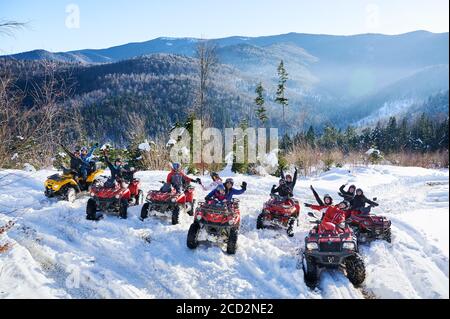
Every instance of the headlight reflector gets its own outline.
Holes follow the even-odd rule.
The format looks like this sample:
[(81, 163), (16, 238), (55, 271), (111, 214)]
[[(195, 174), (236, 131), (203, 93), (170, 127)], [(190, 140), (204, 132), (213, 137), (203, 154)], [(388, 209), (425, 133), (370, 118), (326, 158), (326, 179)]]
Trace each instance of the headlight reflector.
[(306, 244), (306, 248), (309, 250), (317, 250), (318, 248), (318, 244), (315, 242), (310, 242)]
[(344, 242), (343, 245), (343, 249), (350, 250), (354, 250), (355, 248), (355, 244), (352, 242)]

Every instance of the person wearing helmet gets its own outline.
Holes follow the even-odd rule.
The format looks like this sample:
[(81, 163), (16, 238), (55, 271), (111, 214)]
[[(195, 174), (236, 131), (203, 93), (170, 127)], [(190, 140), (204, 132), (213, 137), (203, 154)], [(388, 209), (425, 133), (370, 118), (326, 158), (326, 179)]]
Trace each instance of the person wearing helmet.
[(82, 162), (80, 169), (81, 174), (84, 182), (85, 181), (86, 181), (90, 166), (90, 162), (91, 162), (93, 158), (93, 154), (96, 148), (98, 148), (98, 143), (96, 143), (89, 151), (87, 147), (85, 147), (85, 146), (81, 148), (80, 154), (80, 158)]
[(322, 223), (328, 222), (336, 225), (340, 225), (346, 221), (347, 217), (347, 211), (351, 204), (347, 201), (343, 201), (337, 205), (324, 206), (314, 205), (306, 203), (304, 205), (314, 210), (322, 212)]
[(80, 148), (78, 147), (75, 148), (73, 152), (69, 151), (64, 145), (60, 144), (64, 151), (70, 158), (70, 169), (77, 173), (79, 175), (81, 175), (80, 169), (82, 164), (82, 161), (80, 157), (81, 153), (80, 152)]
[(271, 195), (273, 195), (277, 194), (281, 197), (285, 199), (286, 198), (293, 197), (293, 193), (291, 188), (286, 181), (283, 178), (279, 180), (279, 184), (278, 187), (275, 185), (273, 185), (271, 191)]
[(343, 197), (343, 198), (351, 203), (355, 195), (356, 187), (355, 185), (350, 185), (347, 191), (345, 191), (346, 183), (339, 188), (339, 196)]
[(203, 189), (210, 191), (216, 189), (218, 186), (223, 184), (223, 182), (218, 173), (214, 172), (211, 173), (212, 182), (206, 187)]
[(333, 199), (329, 194), (325, 194), (322, 200), (311, 184), (310, 188), (319, 206), (329, 206), (333, 204)]
[[(375, 202), (368, 199), (364, 194), (363, 190), (361, 189), (357, 189), (354, 197), (351, 204), (351, 210), (358, 211), (359, 211), (364, 214), (369, 214), (371, 209), (371, 207), (375, 207), (380, 205), (379, 204)], [(366, 205), (367, 204), (370, 206), (366, 207)]]
[[(227, 202), (231, 202), (233, 198), (233, 196), (238, 195), (245, 193), (247, 186), (247, 184), (244, 180), (241, 185), (241, 190), (239, 190), (233, 187), (234, 185), (234, 181), (232, 178), (228, 178), (223, 185), (225, 189), (226, 200)], [(207, 197), (211, 197), (215, 194), (216, 189), (208, 193)]]
[(214, 200), (222, 203), (227, 201), (226, 198), (227, 198), (226, 193), (225, 187), (221, 184), (215, 188), (215, 189), (212, 195), (211, 194), (211, 193), (206, 196), (205, 199), (207, 202)]
[(287, 186), (291, 189), (291, 191), (292, 195), (296, 184), (298, 175), (298, 170), (296, 166), (295, 169), (294, 175), (292, 178), (292, 175), (288, 174), (285, 175), (284, 171), (282, 169), (281, 172), (281, 177), (284, 181), (285, 180)]
[(189, 185), (192, 182), (196, 183), (201, 184), (201, 182), (200, 178), (194, 179), (193, 179), (189, 177), (183, 172), (182, 167), (180, 163), (173, 163), (171, 167), (171, 171), (168, 175), (166, 181), (169, 184), (175, 189), (177, 193), (181, 193), (183, 190), (185, 185)]
[(130, 182), (133, 178), (134, 171), (130, 170), (126, 168), (123, 162), (120, 158), (116, 158), (113, 163), (111, 162), (109, 158), (106, 149), (104, 152), (104, 156), (105, 162), (110, 170), (111, 174), (111, 181), (115, 181), (119, 179), (125, 179)]

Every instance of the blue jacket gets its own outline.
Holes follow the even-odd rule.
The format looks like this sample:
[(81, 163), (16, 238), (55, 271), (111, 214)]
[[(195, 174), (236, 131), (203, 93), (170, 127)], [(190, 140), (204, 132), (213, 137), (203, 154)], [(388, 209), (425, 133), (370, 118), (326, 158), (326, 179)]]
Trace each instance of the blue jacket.
[[(246, 190), (244, 189), (238, 190), (234, 188), (229, 189), (231, 190), (226, 189), (226, 199), (227, 201), (231, 201), (232, 200), (234, 195), (240, 195), (244, 193), (245, 193)], [(206, 197), (207, 198), (213, 198), (217, 190), (218, 189), (215, 189), (209, 193)]]
[(93, 154), (95, 150), (97, 147), (95, 146), (93, 146), (89, 151), (86, 156), (81, 156), (80, 158), (82, 162), (82, 167), (87, 168), (85, 167), (89, 167), (89, 164), (93, 157)]

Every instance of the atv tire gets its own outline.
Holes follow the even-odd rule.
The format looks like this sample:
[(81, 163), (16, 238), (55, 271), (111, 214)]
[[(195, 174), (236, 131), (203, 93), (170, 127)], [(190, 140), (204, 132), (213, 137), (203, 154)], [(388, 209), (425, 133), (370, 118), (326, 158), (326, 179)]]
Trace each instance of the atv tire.
[(179, 224), (179, 217), (180, 209), (177, 205), (177, 207), (173, 209), (172, 214), (172, 225), (176, 225)]
[(137, 195), (135, 197), (135, 204), (136, 206), (141, 205), (144, 201), (144, 194), (142, 190), (139, 190)]
[(198, 235), (200, 230), (200, 226), (199, 223), (195, 222), (190, 226), (187, 237), (187, 247), (190, 249), (196, 249), (198, 246)]
[(150, 205), (149, 203), (145, 203), (142, 208), (141, 211), (141, 216), (140, 214), (141, 220), (146, 220), (144, 219), (148, 218), (149, 211)]
[(127, 219), (128, 205), (129, 205), (127, 200), (123, 200), (123, 198), (120, 203), (119, 212), (119, 217), (122, 219)]
[(71, 187), (69, 187), (66, 192), (66, 196), (67, 200), (69, 203), (73, 203), (76, 199), (76, 192), (75, 188)]
[(237, 247), (238, 233), (238, 229), (236, 228), (231, 228), (228, 239), (227, 244), (227, 253), (232, 255), (235, 254)]
[(305, 284), (310, 288), (313, 289), (317, 286), (319, 273), (318, 272), (318, 268), (314, 259), (303, 256), (303, 264), (304, 280)]
[(392, 234), (391, 229), (388, 229), (384, 234), (383, 239), (389, 243), (393, 242), (392, 241), (391, 236)]
[(264, 213), (261, 213), (257, 218), (256, 228), (259, 229), (263, 229), (265, 228), (264, 223)]
[(293, 218), (289, 220), (288, 224), (287, 233), (289, 237), (294, 237), (294, 232), (295, 218), (294, 220)]
[(88, 200), (86, 210), (86, 219), (89, 220), (93, 221), (97, 220), (97, 209), (95, 200), (91, 198), (91, 199)]
[(355, 254), (357, 255), (347, 258), (345, 262), (347, 277), (354, 286), (358, 286), (362, 284), (364, 282), (365, 278), (365, 267), (364, 262), (362, 258), (359, 254)]

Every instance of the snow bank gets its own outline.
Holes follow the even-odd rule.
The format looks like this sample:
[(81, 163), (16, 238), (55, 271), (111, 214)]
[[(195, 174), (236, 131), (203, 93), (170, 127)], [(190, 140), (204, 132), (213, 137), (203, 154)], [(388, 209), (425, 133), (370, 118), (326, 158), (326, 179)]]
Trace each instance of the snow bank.
[[(377, 196), (381, 205), (373, 211), (385, 215), (393, 221), (393, 243), (376, 242), (361, 249), (367, 266), (367, 277), (362, 289), (356, 289), (340, 271), (322, 272), (319, 289), (312, 291), (303, 283), (303, 271), (297, 267), (299, 248), (304, 246), (304, 238), (311, 226), (306, 215), (307, 210), (303, 206), (299, 226), (295, 231), (295, 238), (288, 238), (284, 232), (273, 230), (256, 230), (256, 219), (277, 178), (271, 177), (235, 175), (228, 169), (220, 173), (224, 178), (233, 176), (238, 186), (244, 180), (248, 182), (248, 191), (240, 197), (242, 218), (237, 255), (229, 256), (219, 246), (203, 245), (193, 252), (186, 247), (186, 235), (193, 218), (183, 214), (179, 225), (171, 226), (170, 221), (162, 218), (151, 218), (142, 223), (139, 219), (140, 207), (131, 207), (128, 221), (109, 216), (96, 224), (85, 220), (86, 197), (72, 204), (45, 199), (42, 192), (43, 182), (54, 170), (38, 171), (31, 175), (18, 170), (0, 171), (0, 225), (14, 218), (17, 225), (0, 238), (0, 245), (8, 242), (14, 245), (10, 251), (0, 257), (0, 298), (273, 298), (363, 298), (367, 293), (378, 298), (449, 298), (449, 227), (448, 170), (381, 166), (334, 168), (318, 177), (299, 180), (295, 190), (296, 196), (303, 202), (315, 202), (308, 185), (314, 185), (320, 195), (328, 193), (338, 200), (337, 187), (348, 182), (364, 188), (369, 197)], [(145, 191), (159, 189), (167, 171), (138, 172)], [(197, 186), (197, 199), (207, 194)], [(17, 209), (13, 214), (5, 213)]]

